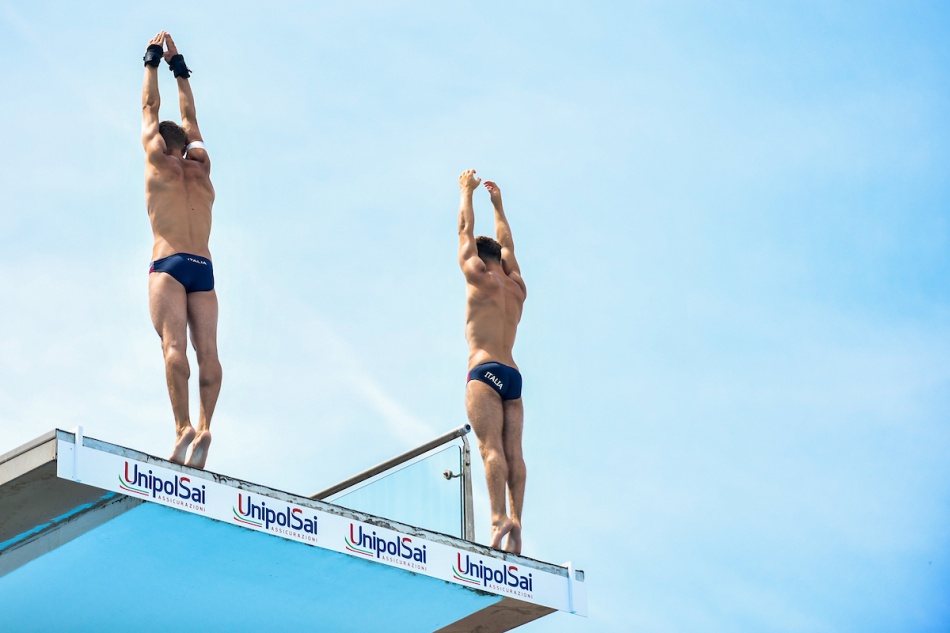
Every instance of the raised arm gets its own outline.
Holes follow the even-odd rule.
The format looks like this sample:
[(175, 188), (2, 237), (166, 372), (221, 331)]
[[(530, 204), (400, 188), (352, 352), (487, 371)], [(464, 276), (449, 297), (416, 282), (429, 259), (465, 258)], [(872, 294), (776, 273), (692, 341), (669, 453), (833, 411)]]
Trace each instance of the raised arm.
[(157, 68), (162, 58), (162, 45), (165, 35), (163, 30), (150, 40), (144, 59), (145, 63), (145, 70), (142, 97), (142, 141), (148, 161), (157, 165), (165, 151), (166, 147), (164, 140), (159, 132), (159, 118), (160, 98), (157, 75)]
[(460, 240), (459, 253), (459, 263), (466, 278), (486, 270), (485, 264), (478, 256), (474, 232), (474, 222), (473, 193), (482, 180), (476, 177), (474, 169), (464, 171), (459, 177), (460, 193), (459, 222), (459, 236)]
[(516, 276), (516, 281), (523, 285), (520, 268), (514, 253), (514, 245), (509, 224), (503, 206), (500, 188), (492, 181), (485, 181), (485, 187), (489, 192), (495, 215), (495, 227), (496, 239), (501, 246), (502, 265), (505, 273), (510, 276)]
[[(210, 165), (210, 160), (199, 129), (196, 115), (195, 102), (189, 79), (191, 73), (170, 34), (166, 33), (165, 38), (166, 51), (165, 58), (174, 74), (177, 81), (179, 96), (179, 103), (182, 122), (182, 128), (185, 132), (189, 148), (186, 155), (186, 159), (201, 162)], [(191, 145), (197, 142), (201, 145)]]

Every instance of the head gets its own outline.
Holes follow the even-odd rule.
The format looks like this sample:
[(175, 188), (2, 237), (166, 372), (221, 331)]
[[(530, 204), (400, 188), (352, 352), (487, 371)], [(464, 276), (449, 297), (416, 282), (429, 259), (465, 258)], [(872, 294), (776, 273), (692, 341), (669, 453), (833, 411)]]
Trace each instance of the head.
[(476, 244), (478, 255), (486, 264), (493, 262), (501, 265), (501, 245), (495, 239), (485, 236), (478, 236), (476, 239)]
[(183, 155), (187, 144), (187, 137), (182, 127), (172, 121), (162, 121), (159, 125), (159, 131), (165, 142), (168, 154)]

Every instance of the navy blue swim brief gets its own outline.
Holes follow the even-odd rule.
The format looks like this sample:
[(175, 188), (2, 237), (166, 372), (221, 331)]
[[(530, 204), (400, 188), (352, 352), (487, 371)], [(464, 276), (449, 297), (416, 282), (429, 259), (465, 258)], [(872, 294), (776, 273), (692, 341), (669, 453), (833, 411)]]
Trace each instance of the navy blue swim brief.
[(521, 397), (522, 385), (522, 376), (518, 370), (509, 366), (494, 362), (489, 362), (474, 367), (468, 374), (468, 381), (475, 380), (481, 381), (495, 389), (503, 400), (513, 400)]
[(214, 288), (214, 282), (212, 262), (208, 259), (203, 257), (185, 253), (179, 253), (151, 262), (149, 273), (158, 272), (167, 273), (183, 285), (187, 293), (209, 291)]

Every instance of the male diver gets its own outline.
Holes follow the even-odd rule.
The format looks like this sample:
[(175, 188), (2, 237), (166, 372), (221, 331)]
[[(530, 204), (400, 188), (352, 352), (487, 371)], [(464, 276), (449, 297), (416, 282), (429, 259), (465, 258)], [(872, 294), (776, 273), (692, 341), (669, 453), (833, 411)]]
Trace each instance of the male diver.
[[(170, 35), (162, 30), (149, 43), (144, 57), (145, 69), (142, 103), (143, 122), (142, 141), (146, 155), (145, 178), (146, 205), (154, 238), (149, 278), (149, 303), (151, 319), (160, 338), (164, 355), (167, 385), (176, 427), (176, 440), (170, 460), (198, 468), (204, 468), (212, 438), (209, 427), (221, 386), (222, 372), (218, 357), (216, 335), (218, 312), (209, 242), (215, 193), (210, 178), (210, 160), (198, 127), (193, 95), (189, 81), (190, 72)], [(170, 121), (159, 122), (160, 99), (157, 72), (163, 57), (177, 80), (182, 126)], [(190, 369), (186, 354), (189, 329), (191, 341), (197, 355), (200, 408), (197, 431), (192, 425), (189, 414), (188, 384)]]
[[(522, 378), (512, 356), (512, 350), (526, 295), (526, 288), (516, 259), (509, 225), (503, 207), (500, 189), (494, 182), (484, 181), (494, 208), (496, 239), (474, 235), (473, 191), (482, 183), (473, 170), (467, 170), (459, 176), (461, 195), (459, 214), (459, 262), (467, 285), (466, 336), (470, 349), (466, 393), (466, 410), (484, 462), (491, 509), (491, 547), (500, 549), (506, 536), (505, 550), (520, 554), (522, 546), (522, 512), (527, 469), (522, 454), (523, 406), (521, 396)], [(506, 488), (510, 513), (506, 512)]]

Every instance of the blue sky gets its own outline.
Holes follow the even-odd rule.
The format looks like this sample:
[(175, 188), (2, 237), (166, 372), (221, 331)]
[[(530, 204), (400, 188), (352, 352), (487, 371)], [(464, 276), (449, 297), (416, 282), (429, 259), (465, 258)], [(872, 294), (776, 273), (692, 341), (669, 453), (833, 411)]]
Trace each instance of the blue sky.
[[(424, 3), (141, 4), (0, 2), (3, 156), (0, 160), (0, 452), (58, 426), (164, 456), (173, 431), (158, 342), (148, 318), (146, 286), (151, 237), (144, 207), (139, 105), (144, 45), (157, 30), (170, 30), (192, 69), (198, 117), (212, 156), (217, 197), (212, 245), (221, 310), (220, 340), (224, 380), (208, 468), (293, 492), (312, 492), (462, 423), (465, 362), (463, 283), (456, 262), (457, 173), (471, 166), (501, 186), (529, 293), (515, 354), (525, 376), (527, 488), (524, 554), (556, 563), (571, 559), (588, 572), (589, 620), (557, 615), (525, 627), (524, 631), (945, 631), (950, 624), (950, 363), (950, 187), (949, 179), (950, 13), (938, 3)], [(177, 118), (173, 78), (162, 70), (163, 118)], [(477, 232), (491, 231), (487, 191), (475, 198)], [(483, 481), (476, 481), (479, 538), (488, 521)]]

